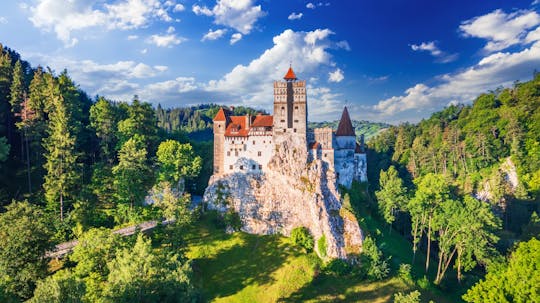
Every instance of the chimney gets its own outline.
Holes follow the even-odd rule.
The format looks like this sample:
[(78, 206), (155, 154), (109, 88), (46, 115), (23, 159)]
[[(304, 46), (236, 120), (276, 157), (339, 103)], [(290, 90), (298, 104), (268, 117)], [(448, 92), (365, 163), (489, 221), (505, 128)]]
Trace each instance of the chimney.
[(250, 114), (248, 114), (245, 116), (246, 120), (246, 129), (249, 129), (251, 125), (251, 118), (252, 118)]

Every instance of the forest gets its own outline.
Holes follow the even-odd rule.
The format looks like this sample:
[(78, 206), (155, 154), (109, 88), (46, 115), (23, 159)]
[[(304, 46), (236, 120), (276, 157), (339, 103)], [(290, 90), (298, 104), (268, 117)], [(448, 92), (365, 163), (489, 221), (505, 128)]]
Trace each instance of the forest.
[[(309, 233), (299, 227), (289, 238), (224, 232), (239, 229), (238, 216), (206, 213), (190, 204), (192, 195), (202, 195), (212, 172), (212, 120), (220, 105), (212, 104), (172, 108), (153, 107), (136, 96), (129, 103), (88, 96), (64, 70), (58, 74), (46, 67), (33, 67), (14, 50), (0, 46), (0, 302), (202, 302), (229, 296), (229, 302), (241, 301), (328, 302), (417, 302), (431, 300), (442, 302), (530, 302), (539, 301), (540, 232), (540, 74), (530, 81), (481, 95), (470, 105), (450, 106), (417, 124), (391, 125), (354, 120), (355, 130), (368, 136), (368, 184), (354, 184), (351, 190), (343, 189), (343, 211), (356, 216), (367, 235), (360, 264), (320, 260), (312, 249), (323, 241), (314, 242)], [(114, 230), (150, 220), (167, 222), (150, 233), (136, 232), (134, 236), (122, 237)], [(77, 239), (73, 252), (61, 260), (46, 257), (56, 244)], [(256, 114), (258, 110), (235, 106), (234, 114)], [(365, 297), (366, 287), (378, 288), (378, 297)], [(311, 126), (335, 126), (335, 122), (312, 122)]]

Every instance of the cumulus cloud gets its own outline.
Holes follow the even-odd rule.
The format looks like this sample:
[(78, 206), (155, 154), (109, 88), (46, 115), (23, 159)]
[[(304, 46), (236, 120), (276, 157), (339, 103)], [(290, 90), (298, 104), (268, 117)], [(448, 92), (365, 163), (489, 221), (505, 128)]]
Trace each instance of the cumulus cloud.
[(439, 83), (430, 86), (420, 83), (406, 90), (402, 96), (395, 96), (381, 101), (372, 108), (380, 114), (387, 117), (408, 111), (429, 113), (429, 111), (438, 110), (450, 104), (471, 102), (477, 95), (500, 86), (509, 86), (516, 80), (530, 79), (534, 68), (540, 67), (540, 41), (537, 41), (528, 48), (515, 52), (498, 52), (482, 58), (478, 63), (457, 73), (440, 75), (437, 79)]
[(288, 17), (288, 20), (297, 20), (302, 18), (303, 14), (301, 13), (293, 13), (295, 12), (291, 13)]
[(185, 9), (184, 5), (180, 4), (176, 4), (173, 9), (173, 12), (181, 12), (185, 10)]
[(342, 70), (338, 68), (335, 71), (331, 72), (329, 72), (328, 77), (328, 81), (331, 82), (339, 83), (340, 82), (345, 78)]
[(213, 31), (210, 29), (203, 37), (201, 40), (202, 41), (211, 40), (216, 40), (224, 36), (224, 34), (228, 31), (225, 29), (220, 29)]
[(352, 50), (351, 49), (349, 43), (345, 40), (341, 40), (343, 41), (340, 41), (336, 43), (336, 47), (340, 49), (344, 49), (348, 51)]
[(307, 4), (306, 7), (306, 8), (310, 9), (314, 9), (317, 7), (312, 3), (311, 2)]
[(428, 42), (422, 42), (421, 44), (417, 45), (414, 44), (410, 45), (412, 50), (415, 51), (425, 51), (429, 52), (432, 56), (436, 58), (436, 62), (441, 63), (447, 63), (455, 61), (458, 57), (458, 55), (456, 54), (448, 54), (439, 49), (439, 47), (437, 46), (435, 41), (432, 41)]
[(167, 30), (165, 34), (160, 35), (158, 34), (151, 35), (146, 41), (147, 43), (157, 45), (155, 46), (162, 47), (172, 47), (173, 45), (177, 45), (187, 40), (186, 38), (180, 37), (178, 36), (174, 33), (175, 31), (174, 27), (170, 26)]
[(138, 36), (136, 35), (130, 35), (126, 38), (129, 40), (134, 40), (138, 39)]
[(8, 22), (8, 21), (5, 17), (1, 16), (0, 17), (0, 24), (7, 24)]
[(234, 33), (233, 35), (232, 33), (230, 40), (230, 44), (233, 45), (242, 39), (242, 37), (243, 37), (241, 33)]
[(144, 27), (148, 25), (152, 20), (157, 19), (167, 21), (173, 21), (168, 12), (168, 8), (158, 0), (119, 0), (110, 4), (105, 4), (100, 0), (72, 0), (68, 1), (60, 0), (37, 0), (36, 5), (29, 8), (31, 14), (29, 18), (33, 25), (38, 28), (47, 31), (54, 31), (58, 39), (62, 41), (66, 46), (72, 46), (79, 42), (77, 38), (72, 37), (72, 32), (96, 27), (100, 27), (108, 30), (117, 29), (125, 30)]
[(217, 0), (216, 5), (211, 9), (205, 6), (193, 5), (192, 10), (196, 15), (214, 16), (214, 24), (230, 27), (245, 35), (250, 33), (253, 30), (255, 22), (259, 19), (267, 14), (262, 10), (260, 5), (254, 5), (253, 0)]
[(460, 29), (465, 37), (474, 37), (484, 39), (488, 41), (484, 48), (487, 53), (503, 50), (513, 45), (524, 43), (527, 31), (540, 24), (540, 15), (533, 10), (521, 10), (508, 14), (501, 10), (497, 9), (491, 13), (465, 21), (460, 25)]

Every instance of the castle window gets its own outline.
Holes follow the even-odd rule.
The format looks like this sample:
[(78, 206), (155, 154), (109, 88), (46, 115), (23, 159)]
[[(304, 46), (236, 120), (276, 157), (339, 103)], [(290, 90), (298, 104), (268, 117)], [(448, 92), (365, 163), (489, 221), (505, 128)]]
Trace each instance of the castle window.
[(262, 156), (262, 152), (260, 151), (258, 151), (258, 155), (259, 157)]
[(259, 165), (259, 170), (262, 170), (262, 165)]
[(282, 119), (282, 120), (279, 121), (283, 123), (286, 121)]
[(298, 106), (295, 106), (295, 110), (298, 110)]
[(235, 144), (235, 141), (233, 139), (232, 144)]
[(324, 157), (327, 157), (327, 154), (325, 152)]
[(293, 129), (293, 131), (295, 134), (297, 130), (295, 129)]
[(219, 123), (218, 128), (221, 128), (221, 125)]
[(232, 170), (233, 170), (233, 165), (229, 165), (229, 169)]
[(252, 165), (252, 170), (255, 170), (256, 166), (254, 165)]
[(257, 144), (256, 143), (254, 139), (253, 141), (253, 145)]
[(240, 170), (243, 170), (243, 165), (240, 165)]
[(298, 123), (300, 121), (298, 120), (294, 120), (295, 123)]

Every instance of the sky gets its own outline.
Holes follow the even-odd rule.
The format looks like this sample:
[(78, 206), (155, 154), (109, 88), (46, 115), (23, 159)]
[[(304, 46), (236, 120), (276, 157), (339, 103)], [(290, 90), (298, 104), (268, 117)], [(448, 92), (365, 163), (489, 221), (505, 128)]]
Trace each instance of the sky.
[(207, 103), (253, 107), (271, 112), (273, 99), (273, 81), (282, 79), (291, 64), (298, 78), (307, 80), (309, 121), (337, 120), (344, 106), (348, 106), (352, 119), (393, 123), (416, 122), (451, 104), (470, 104), (479, 94), (532, 79), (534, 72), (540, 70), (540, 0), (515, 1), (505, 0), (476, 1), (466, 0), (330, 0), (326, 1), (296, 0), (54, 0), (2, 0), (0, 4), (0, 43), (17, 51), (34, 66), (48, 66), (58, 74), (66, 68), (75, 82), (91, 96), (99, 95), (115, 101), (129, 101), (137, 94), (141, 100), (167, 108)]

